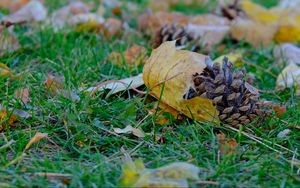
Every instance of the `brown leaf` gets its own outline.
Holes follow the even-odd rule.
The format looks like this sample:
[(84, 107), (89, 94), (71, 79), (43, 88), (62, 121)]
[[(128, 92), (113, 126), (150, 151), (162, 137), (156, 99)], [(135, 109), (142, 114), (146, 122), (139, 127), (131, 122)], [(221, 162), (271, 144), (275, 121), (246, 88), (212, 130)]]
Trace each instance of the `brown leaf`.
[(0, 3), (0, 8), (5, 9), (7, 9), (11, 11), (12, 12), (14, 12), (18, 10), (29, 2), (31, 0), (1, 0)]
[(138, 26), (140, 30), (145, 31), (147, 32), (145, 33), (152, 35), (152, 34), (157, 32), (157, 30), (161, 28), (161, 26), (168, 24), (182, 25), (180, 26), (186, 25), (189, 21), (190, 18), (187, 16), (180, 13), (172, 13), (162, 12), (158, 12), (156, 13), (146, 13), (138, 17)]
[(204, 14), (202, 15), (196, 16), (191, 18), (190, 23), (193, 24), (198, 25), (202, 25), (219, 26), (228, 26), (230, 25), (230, 21), (226, 18), (211, 14)]
[(46, 9), (42, 3), (36, 0), (33, 0), (20, 9), (16, 12), (10, 15), (3, 18), (2, 21), (7, 24), (17, 24), (27, 22), (38, 22), (43, 20), (46, 19), (47, 14), (47, 10)]
[(48, 179), (49, 181), (54, 182), (60, 181), (61, 182), (65, 184), (70, 184), (72, 177), (72, 175), (70, 174), (53, 173), (43, 172), (36, 172), (34, 173), (28, 174), (28, 176), (33, 177), (43, 177)]
[(12, 125), (17, 121), (19, 120), (17, 116), (11, 113), (13, 112), (9, 111), (7, 112), (3, 107), (0, 112), (0, 132), (4, 130), (6, 127), (6, 125)]
[(60, 79), (58, 79), (53, 76), (49, 75), (48, 74), (47, 79), (44, 83), (44, 86), (48, 88), (49, 88), (50, 91), (54, 94), (58, 94), (62, 88), (62, 83), (58, 80)]
[(210, 100), (198, 97), (188, 100), (182, 98), (192, 85), (192, 76), (196, 73), (201, 73), (206, 66), (205, 62), (207, 58), (206, 56), (199, 54), (182, 50), (177, 50), (175, 46), (175, 41), (171, 42), (166, 42), (152, 52), (151, 57), (147, 61), (144, 67), (143, 74), (143, 78), (146, 86), (150, 88), (150, 94), (154, 97), (161, 100), (164, 104), (166, 104), (189, 117), (199, 121), (210, 121), (219, 122), (217, 117), (218, 113)]
[(286, 106), (282, 106), (276, 105), (274, 107), (273, 105), (273, 109), (276, 113), (276, 115), (279, 119), (286, 111)]
[(25, 104), (27, 104), (31, 100), (29, 96), (29, 89), (27, 88), (24, 88), (16, 90), (14, 94), (15, 98), (19, 99)]
[(116, 35), (121, 32), (122, 26), (122, 22), (120, 20), (113, 18), (108, 18), (105, 23), (105, 27), (104, 34), (107, 38), (109, 38), (115, 35)]
[(8, 52), (12, 52), (20, 48), (20, 46), (18, 40), (11, 31), (5, 31), (0, 28), (0, 42), (1, 40), (0, 47), (0, 56), (1, 56)]
[(219, 150), (221, 155), (229, 155), (233, 154), (236, 150), (238, 145), (235, 139), (233, 138), (226, 138), (224, 134), (222, 132), (221, 134), (217, 134), (217, 137), (219, 146)]
[(31, 138), (31, 139), (27, 144), (24, 150), (24, 151), (28, 150), (31, 146), (33, 144), (40, 141), (42, 139), (47, 137), (48, 135), (47, 133), (43, 133), (37, 132), (34, 137)]
[(147, 51), (144, 47), (134, 44), (133, 46), (128, 49), (124, 52), (123, 51), (123, 55), (121, 53), (113, 52), (110, 54), (108, 59), (114, 63), (115, 63), (120, 67), (124, 66), (123, 65), (123, 56), (125, 61), (127, 67), (129, 68), (133, 66), (133, 64), (136, 68), (138, 66), (145, 61)]

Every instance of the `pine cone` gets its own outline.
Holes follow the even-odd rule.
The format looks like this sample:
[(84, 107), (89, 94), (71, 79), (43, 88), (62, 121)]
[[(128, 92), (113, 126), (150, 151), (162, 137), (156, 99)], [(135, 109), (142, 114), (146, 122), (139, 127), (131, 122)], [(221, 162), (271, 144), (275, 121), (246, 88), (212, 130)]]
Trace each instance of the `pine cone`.
[(217, 110), (220, 112), (219, 117), (221, 121), (232, 125), (233, 126), (238, 127), (251, 122), (251, 121), (264, 116), (268, 114), (268, 111), (262, 109), (266, 107), (271, 104), (267, 102), (261, 102), (259, 99), (259, 94), (258, 90), (245, 81), (246, 71), (244, 70), (239, 70), (233, 71), (233, 64), (229, 62), (227, 58), (224, 58), (222, 66), (218, 63), (214, 63), (212, 66), (209, 62), (202, 74), (195, 73), (194, 78), (194, 88), (190, 88), (189, 92), (183, 98), (189, 99), (198, 96), (205, 98), (211, 99), (216, 106)]
[(232, 20), (236, 18), (237, 17), (245, 17), (245, 13), (244, 12), (240, 6), (239, 4), (239, 0), (233, 0), (235, 1), (231, 4), (229, 4), (225, 6), (221, 7), (221, 12), (222, 16), (223, 16), (229, 19), (230, 20)]
[(166, 25), (162, 26), (160, 30), (156, 33), (154, 40), (153, 47), (155, 48), (161, 45), (163, 42), (176, 40), (176, 46), (179, 47), (184, 47), (190, 50), (195, 52), (200, 50), (201, 45), (200, 44), (200, 39), (196, 38), (190, 33), (187, 30), (185, 26), (177, 27), (176, 25), (172, 24), (173, 25)]

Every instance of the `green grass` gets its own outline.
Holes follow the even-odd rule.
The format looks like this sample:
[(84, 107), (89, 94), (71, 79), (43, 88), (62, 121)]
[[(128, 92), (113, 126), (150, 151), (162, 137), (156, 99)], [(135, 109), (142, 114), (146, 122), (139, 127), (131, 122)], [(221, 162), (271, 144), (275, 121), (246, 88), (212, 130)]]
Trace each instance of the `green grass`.
[[(22, 48), (15, 52), (6, 54), (0, 58), (0, 62), (7, 65), (17, 73), (22, 75), (22, 80), (0, 77), (0, 104), (17, 109), (21, 109), (28, 112), (32, 117), (28, 119), (22, 119), (6, 130), (0, 137), (0, 146), (6, 143), (5, 139), (16, 141), (9, 147), (0, 151), (0, 186), (23, 187), (58, 187), (62, 185), (58, 182), (50, 182), (43, 178), (30, 177), (27, 173), (40, 172), (52, 172), (73, 175), (69, 187), (115, 187), (121, 173), (122, 155), (121, 148), (125, 149), (134, 159), (142, 158), (148, 168), (153, 168), (177, 161), (185, 161), (195, 164), (201, 168), (200, 176), (202, 180), (216, 181), (223, 187), (298, 187), (300, 182), (299, 169), (299, 161), (292, 165), (293, 154), (277, 147), (275, 143), (294, 151), (300, 148), (300, 134), (299, 127), (300, 107), (299, 98), (294, 97), (294, 91), (290, 90), (280, 93), (273, 92), (276, 79), (265, 70), (278, 75), (283, 67), (275, 66), (271, 48), (256, 50), (248, 46), (228, 44), (224, 54), (237, 48), (245, 47), (245, 59), (250, 63), (261, 67), (246, 65), (247, 71), (256, 75), (258, 89), (270, 91), (263, 94), (263, 97), (276, 103), (287, 106), (287, 112), (279, 119), (273, 114), (260, 125), (250, 124), (238, 133), (225, 127), (220, 127), (207, 123), (199, 123), (192, 120), (177, 121), (173, 120), (167, 125), (153, 125), (153, 117), (148, 117), (138, 125), (148, 134), (145, 138), (141, 139), (128, 135), (117, 136), (111, 133), (113, 128), (123, 128), (127, 125), (137, 126), (147, 114), (145, 107), (152, 105), (144, 103), (144, 96), (126, 92), (106, 98), (104, 93), (97, 93), (94, 97), (87, 93), (76, 92), (80, 99), (78, 102), (61, 95), (50, 95), (48, 89), (43, 86), (48, 74), (65, 78), (63, 88), (69, 92), (76, 91), (83, 86), (93, 86), (100, 82), (136, 75), (142, 71), (142, 66), (136, 69), (120, 68), (106, 59), (112, 51), (122, 51), (134, 44), (139, 44), (146, 47), (150, 54), (151, 48), (147, 39), (134, 34), (124, 35), (107, 40), (98, 35), (90, 33), (77, 33), (71, 29), (54, 33), (51, 28), (34, 27), (23, 25), (15, 29)], [(230, 156), (219, 157), (217, 140), (215, 134), (221, 132), (238, 141), (238, 151)], [(7, 166), (11, 161), (21, 155), (26, 144), (37, 131), (49, 134), (49, 139), (45, 139), (35, 144), (26, 152), (27, 156), (12, 165)], [(14, 98), (14, 90), (26, 87), (31, 90), (31, 102), (26, 106), (22, 105), (21, 101)], [(250, 127), (255, 135), (271, 142), (270, 146), (282, 152), (282, 155), (240, 133)], [(63, 5), (65, 1), (54, 1), (46, 0), (47, 5), (51, 7), (51, 11)], [(291, 133), (287, 138), (277, 139), (277, 134), (285, 129), (290, 129)], [(154, 136), (160, 134), (164, 135), (164, 143), (155, 141)], [(181, 5), (174, 10), (185, 12), (189, 12), (188, 8)], [(203, 12), (207, 11), (196, 7), (192, 14), (198, 11)], [(214, 51), (211, 56), (216, 57), (222, 53)], [(266, 5), (272, 5), (274, 1), (266, 1)]]

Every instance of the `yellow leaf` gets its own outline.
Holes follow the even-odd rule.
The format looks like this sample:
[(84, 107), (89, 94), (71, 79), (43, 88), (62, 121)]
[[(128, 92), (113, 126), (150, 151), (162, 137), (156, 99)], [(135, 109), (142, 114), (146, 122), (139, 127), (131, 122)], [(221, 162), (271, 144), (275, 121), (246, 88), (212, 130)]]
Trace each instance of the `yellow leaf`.
[(17, 116), (10, 111), (7, 112), (5, 109), (2, 109), (0, 112), (0, 131), (3, 131), (4, 130), (6, 125), (8, 124), (9, 125), (13, 125), (13, 123), (19, 120)]
[(127, 186), (136, 187), (155, 187), (159, 188), (168, 187), (188, 187), (187, 179), (192, 180), (199, 180), (199, 172), (200, 172), (199, 168), (191, 164), (183, 162), (176, 162), (159, 168), (153, 169), (146, 169), (144, 166), (142, 161), (140, 160), (133, 161), (127, 160), (124, 164), (122, 168), (122, 173), (121, 177), (119, 181), (119, 186), (124, 187), (129, 187)]
[(243, 52), (241, 51), (235, 51), (237, 52), (233, 52), (226, 55), (223, 55), (214, 60), (214, 62), (222, 62), (225, 56), (226, 57), (228, 58), (228, 61), (232, 62), (235, 66), (236, 67), (242, 66), (244, 63), (242, 59), (243, 59)]
[(189, 90), (193, 83), (192, 78), (195, 73), (201, 73), (206, 66), (205, 61), (207, 57), (203, 55), (183, 50), (177, 50), (175, 46), (175, 41), (170, 42), (166, 42), (152, 52), (151, 57), (147, 61), (144, 67), (143, 74), (144, 84), (150, 88), (150, 94), (154, 97), (161, 100), (162, 102), (189, 117), (199, 121), (210, 121), (219, 122), (216, 117), (218, 113), (211, 100), (198, 97), (188, 100), (183, 97)]
[(275, 41), (280, 43), (289, 42), (296, 42), (300, 41), (300, 26), (299, 28), (300, 21), (299, 24), (291, 25), (285, 25), (279, 26), (279, 27), (274, 37), (274, 39)]
[(230, 32), (231, 37), (236, 40), (240, 41), (244, 40), (250, 44), (254, 45), (256, 47), (267, 46), (273, 42), (273, 38), (276, 32), (277, 27), (270, 24), (265, 24), (255, 21), (247, 19), (240, 19), (240, 18), (234, 20), (231, 27)]
[(13, 71), (8, 67), (5, 65), (1, 63), (0, 64), (0, 77), (5, 76), (12, 74)]
[(259, 22), (266, 23), (274, 23), (278, 22), (280, 17), (282, 13), (277, 11), (277, 12), (269, 10), (259, 5), (248, 0), (244, 0), (246, 1), (242, 1), (241, 4), (242, 8), (251, 19)]
[(48, 136), (48, 135), (47, 133), (43, 133), (37, 132), (34, 137), (31, 138), (31, 139), (27, 144), (24, 150), (25, 151), (29, 149), (31, 145), (35, 143)]

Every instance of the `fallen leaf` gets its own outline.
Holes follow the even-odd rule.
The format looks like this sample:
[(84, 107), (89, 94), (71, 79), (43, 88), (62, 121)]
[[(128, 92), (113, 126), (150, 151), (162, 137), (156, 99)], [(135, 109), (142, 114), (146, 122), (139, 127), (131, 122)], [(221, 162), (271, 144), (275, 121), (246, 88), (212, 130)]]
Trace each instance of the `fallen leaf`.
[(29, 96), (29, 89), (27, 88), (23, 88), (21, 89), (17, 89), (14, 94), (15, 98), (19, 99), (25, 104), (26, 104), (31, 101), (30, 97)]
[(231, 29), (230, 30), (230, 34), (233, 39), (240, 41), (244, 40), (250, 44), (251, 44), (256, 47), (267, 46), (273, 42), (273, 39), (276, 32), (277, 27), (272, 25), (265, 24), (251, 20), (247, 19), (242, 19), (238, 18), (240, 19), (235, 19), (232, 23)]
[(104, 30), (105, 28), (104, 33), (104, 35), (108, 38), (112, 37), (112, 36), (116, 35), (121, 32), (122, 26), (122, 22), (120, 20), (113, 18), (108, 18), (105, 23), (104, 26), (105, 24)]
[(29, 0), (1, 0), (0, 3), (0, 8), (5, 9), (7, 9), (11, 11), (12, 12), (14, 12), (18, 10), (29, 2), (31, 1)]
[(17, 24), (27, 22), (38, 22), (46, 19), (47, 13), (47, 11), (43, 4), (39, 1), (37, 0), (33, 0), (27, 4), (16, 12), (3, 18), (2, 21), (3, 22), (7, 24)]
[(13, 72), (10, 68), (5, 65), (1, 63), (0, 64), (0, 77), (11, 75)]
[(226, 138), (224, 134), (222, 132), (221, 134), (217, 134), (217, 137), (219, 146), (219, 150), (221, 155), (230, 155), (234, 153), (237, 148), (238, 145), (235, 139), (233, 138)]
[(27, 174), (28, 176), (33, 177), (41, 177), (46, 178), (49, 180), (47, 181), (55, 182), (59, 181), (65, 184), (70, 184), (71, 180), (73, 176), (70, 174), (53, 173), (45, 172), (37, 172), (33, 173)]
[(133, 65), (136, 67), (143, 63), (146, 57), (147, 49), (142, 46), (141, 46), (134, 44), (134, 45), (121, 54), (122, 53), (113, 52), (110, 54), (108, 59), (113, 63), (117, 64), (120, 67), (124, 66), (123, 65), (123, 56), (127, 67), (129, 68), (133, 66)]
[[(88, 5), (82, 2), (78, 1), (74, 2), (72, 2), (66, 6), (63, 7), (56, 11), (52, 13), (50, 20), (53, 26), (56, 30), (63, 28), (70, 20), (71, 19), (76, 15), (84, 15), (89, 13), (91, 9), (92, 8)], [(78, 17), (77, 19), (79, 19)], [(74, 20), (73, 21), (74, 23)]]
[(275, 41), (280, 43), (289, 42), (296, 42), (300, 41), (300, 30), (299, 26), (300, 22), (299, 23), (290, 25), (283, 25), (279, 26), (279, 27), (274, 37), (274, 39)]
[(274, 47), (273, 54), (275, 59), (278, 64), (289, 64), (293, 63), (299, 65), (300, 65), (300, 48), (299, 48), (293, 44), (289, 43), (285, 43), (285, 44), (278, 45)]
[(133, 127), (130, 125), (127, 126), (123, 129), (118, 128), (114, 128), (114, 132), (118, 134), (128, 134), (130, 133), (140, 138), (146, 137), (145, 136), (145, 135), (143, 131), (139, 129), (137, 129)]
[(243, 56), (244, 55), (243, 51), (239, 50), (238, 51), (232, 52), (226, 55), (219, 56), (218, 58), (213, 61), (214, 62), (222, 62), (225, 57), (227, 57), (229, 61), (233, 63), (235, 67), (239, 67), (243, 65), (244, 65)]
[(191, 18), (190, 21), (191, 24), (198, 25), (215, 26), (228, 26), (230, 25), (230, 21), (226, 18), (211, 14), (205, 14), (197, 16)]
[(290, 129), (286, 129), (278, 133), (277, 138), (281, 138), (279, 139), (286, 138), (291, 132), (291, 130)]
[(276, 115), (279, 119), (286, 111), (286, 106), (282, 106), (276, 105), (274, 107), (273, 105), (273, 109), (276, 113)]
[[(105, 89), (109, 89), (110, 91), (109, 95), (118, 93), (119, 92), (124, 91), (128, 89), (134, 89), (144, 85), (144, 82), (141, 74), (138, 75), (133, 77), (127, 78), (120, 80), (112, 80), (99, 84), (98, 86), (89, 88), (86, 90), (85, 91), (94, 93), (98, 91), (104, 91)], [(82, 88), (81, 90), (83, 90)]]
[(43, 133), (37, 132), (34, 136), (34, 138), (33, 136), (29, 142), (28, 142), (24, 150), (24, 151), (28, 150), (31, 146), (33, 144), (40, 141), (42, 139), (47, 137), (48, 135), (47, 133)]
[(20, 48), (20, 46), (18, 40), (14, 35), (12, 31), (5, 31), (0, 29), (0, 42), (1, 40), (0, 47), (0, 56), (1, 56), (8, 52), (12, 52)]
[(300, 67), (293, 63), (291, 63), (284, 69), (278, 77), (276, 83), (276, 89), (280, 91), (285, 89), (288, 88), (293, 88), (295, 85), (296, 89), (296, 95), (300, 95)]
[(44, 83), (44, 86), (48, 88), (49, 88), (50, 91), (54, 94), (58, 94), (62, 88), (62, 83), (59, 81), (60, 80), (51, 75), (49, 75), (48, 74), (47, 79)]
[(190, 17), (187, 16), (180, 13), (172, 13), (162, 12), (158, 12), (156, 13), (145, 13), (139, 16), (138, 19), (138, 26), (139, 30), (143, 31), (147, 34), (151, 36), (152, 34), (157, 32), (163, 25), (172, 24), (179, 26), (183, 26), (188, 24)]
[(168, 187), (189, 187), (187, 179), (195, 181), (199, 180), (199, 176), (200, 170), (199, 168), (191, 164), (184, 162), (176, 162), (159, 168), (153, 169), (147, 169), (141, 160), (137, 160), (133, 161), (129, 160), (126, 160), (122, 167), (122, 174), (120, 178), (118, 186), (123, 187), (155, 187), (159, 188)]
[(17, 116), (11, 113), (13, 112), (9, 111), (6, 111), (3, 107), (2, 110), (0, 112), (0, 132), (4, 130), (6, 127), (6, 125), (12, 125), (17, 121), (19, 120)]
[(184, 99), (184, 96), (193, 84), (192, 77), (195, 73), (201, 73), (206, 66), (205, 62), (208, 57), (200, 54), (182, 50), (177, 50), (175, 46), (175, 41), (170, 42), (166, 42), (152, 52), (151, 56), (146, 63), (143, 70), (143, 77), (145, 84), (150, 90), (151, 95), (165, 104), (189, 117), (199, 121), (213, 121), (217, 123), (218, 119), (217, 117), (218, 113), (210, 100), (199, 97), (196, 97), (188, 100)]

